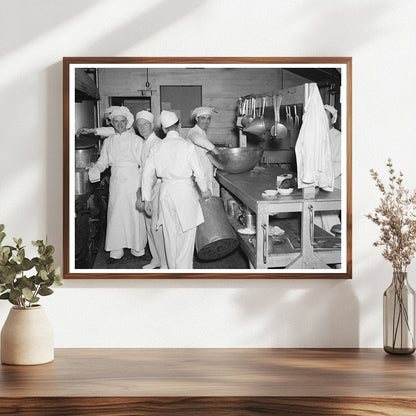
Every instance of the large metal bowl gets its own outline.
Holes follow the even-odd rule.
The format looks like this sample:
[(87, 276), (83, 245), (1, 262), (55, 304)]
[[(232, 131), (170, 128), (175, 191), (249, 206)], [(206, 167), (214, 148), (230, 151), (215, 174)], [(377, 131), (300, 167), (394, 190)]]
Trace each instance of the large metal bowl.
[(219, 154), (208, 153), (209, 158), (215, 167), (228, 173), (240, 173), (248, 171), (254, 168), (259, 162), (264, 150), (260, 148), (241, 147), (239, 148), (219, 148)]

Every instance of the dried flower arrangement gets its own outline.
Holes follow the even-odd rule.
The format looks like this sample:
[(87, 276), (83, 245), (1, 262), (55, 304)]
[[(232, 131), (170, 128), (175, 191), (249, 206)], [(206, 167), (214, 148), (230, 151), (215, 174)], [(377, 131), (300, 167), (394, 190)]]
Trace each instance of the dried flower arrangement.
[(373, 243), (374, 246), (385, 246), (382, 254), (385, 259), (392, 263), (394, 271), (401, 272), (405, 272), (416, 253), (416, 190), (411, 191), (403, 186), (403, 172), (397, 174), (393, 167), (391, 159), (389, 157), (387, 164), (389, 175), (388, 185), (384, 185), (376, 171), (371, 169), (371, 175), (382, 195), (379, 206), (375, 210), (374, 214), (369, 214), (365, 216), (380, 227), (380, 233), (379, 240)]
[(393, 269), (393, 281), (383, 294), (384, 350), (392, 354), (412, 354), (416, 348), (414, 333), (415, 333), (415, 293), (407, 282), (407, 274), (406, 270), (416, 253), (416, 191), (410, 191), (403, 186), (403, 173), (394, 171), (392, 162), (389, 157), (387, 164), (389, 176), (388, 184), (384, 185), (377, 172), (371, 169), (371, 175), (382, 195), (379, 206), (375, 210), (374, 214), (366, 215), (369, 219), (380, 227), (379, 239), (372, 244), (376, 246), (385, 246), (382, 254), (385, 259), (392, 263)]

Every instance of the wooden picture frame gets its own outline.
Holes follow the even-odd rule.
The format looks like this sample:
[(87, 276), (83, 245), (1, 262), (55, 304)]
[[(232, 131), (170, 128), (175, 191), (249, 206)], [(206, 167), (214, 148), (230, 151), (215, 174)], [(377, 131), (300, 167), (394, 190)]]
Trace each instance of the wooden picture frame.
[[(199, 278), (222, 279), (328, 278), (344, 279), (352, 276), (352, 57), (134, 57), (64, 57), (63, 62), (63, 270), (64, 278), (106, 279), (111, 278)], [(259, 166), (248, 172), (234, 174), (217, 169), (217, 176), (227, 217), (237, 233), (239, 244), (238, 252), (241, 258), (229, 268), (222, 265), (222, 260), (210, 262), (205, 259), (194, 269), (162, 269), (150, 270), (109, 266), (96, 265), (98, 260), (90, 258), (102, 249), (106, 218), (105, 191), (85, 191), (89, 187), (87, 167), (91, 151), (99, 153), (103, 142), (95, 134), (83, 135), (82, 146), (77, 148), (76, 134), (80, 127), (102, 127), (102, 116), (112, 97), (130, 97), (136, 107), (154, 112), (156, 132), (163, 135), (157, 121), (160, 113), (160, 85), (202, 85), (202, 105), (218, 108), (219, 116), (213, 115), (210, 128), (213, 132), (211, 140), (217, 147), (259, 147), (264, 151)], [(294, 178), (297, 173), (296, 147), (307, 102), (313, 91), (319, 91), (323, 104), (330, 104), (338, 110), (337, 126), (340, 131), (340, 188), (325, 191), (312, 185), (302, 189), (296, 189), (291, 195), (268, 198), (261, 191), (274, 188), (286, 178), (282, 172), (290, 172)], [(247, 114), (247, 105), (253, 118), (270, 122), (264, 135), (251, 134), (241, 123), (243, 116)], [(319, 215), (326, 216), (331, 210), (340, 218), (339, 235), (316, 226)], [(254, 217), (255, 235), (241, 233), (241, 225), (247, 225), (248, 217)], [(287, 133), (281, 140), (276, 140), (277, 114)], [(245, 224), (240, 224), (241, 216), (234, 215), (232, 199), (237, 202), (239, 213), (243, 212)], [(276, 97), (282, 97), (276, 112)]]

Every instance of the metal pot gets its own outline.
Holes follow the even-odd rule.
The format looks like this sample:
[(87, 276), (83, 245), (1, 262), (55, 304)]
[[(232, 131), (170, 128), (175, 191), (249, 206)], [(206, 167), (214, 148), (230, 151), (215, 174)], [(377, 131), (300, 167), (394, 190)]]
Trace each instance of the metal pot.
[(255, 167), (261, 159), (264, 149), (251, 147), (240, 147), (238, 148), (219, 148), (219, 154), (215, 154), (208, 152), (207, 155), (214, 166), (220, 170), (230, 173), (241, 173), (249, 171)]
[(230, 197), (227, 202), (227, 214), (230, 216), (235, 218), (238, 217), (240, 209), (239, 208), (237, 201)]
[(75, 168), (86, 168), (92, 165), (97, 160), (98, 154), (98, 142), (97, 138), (93, 138), (86, 136), (81, 136), (76, 138), (75, 143)]
[(75, 194), (76, 196), (83, 195), (89, 192), (90, 190), (91, 184), (89, 181), (88, 172), (86, 169), (82, 168), (76, 168), (75, 171)]
[(214, 196), (207, 200), (200, 200), (200, 203), (204, 218), (204, 222), (197, 227), (196, 236), (196, 246), (197, 256), (202, 260), (214, 260), (222, 258), (229, 254), (237, 248), (239, 244), (238, 239), (226, 215), (222, 201), (219, 197)]
[(255, 214), (248, 209), (246, 209), (244, 213), (244, 219), (246, 227), (252, 229), (256, 230), (256, 218)]
[(76, 149), (75, 152), (75, 167), (78, 168), (86, 168), (91, 166), (97, 159), (97, 149), (93, 147), (92, 148), (84, 149)]
[(89, 192), (92, 184), (89, 181), (87, 168), (91, 167), (96, 161), (98, 157), (98, 140), (94, 137), (84, 136), (76, 137), (75, 144), (75, 196), (83, 195)]

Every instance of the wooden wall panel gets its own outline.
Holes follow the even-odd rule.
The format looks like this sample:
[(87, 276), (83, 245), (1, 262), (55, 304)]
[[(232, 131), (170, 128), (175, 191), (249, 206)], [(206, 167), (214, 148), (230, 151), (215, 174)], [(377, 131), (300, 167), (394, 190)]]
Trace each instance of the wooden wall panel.
[[(221, 145), (237, 144), (238, 133), (235, 127), (238, 98), (245, 95), (270, 92), (281, 88), (285, 88), (307, 82), (307, 80), (286, 71), (274, 68), (259, 69), (255, 68), (225, 68), (211, 69), (161, 68), (149, 68), (149, 81), (153, 90), (152, 99), (152, 111), (158, 119), (160, 112), (160, 85), (202, 85), (202, 99), (203, 105), (216, 107), (218, 114), (213, 114), (209, 135), (210, 139), (216, 144)], [(146, 68), (100, 68), (99, 73), (99, 86), (101, 98), (100, 105), (101, 114), (109, 104), (110, 96), (139, 96), (145, 87), (146, 79)], [(182, 135), (186, 135), (188, 129), (182, 129)]]

